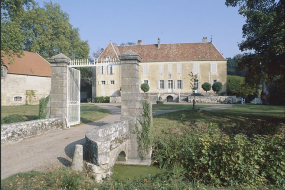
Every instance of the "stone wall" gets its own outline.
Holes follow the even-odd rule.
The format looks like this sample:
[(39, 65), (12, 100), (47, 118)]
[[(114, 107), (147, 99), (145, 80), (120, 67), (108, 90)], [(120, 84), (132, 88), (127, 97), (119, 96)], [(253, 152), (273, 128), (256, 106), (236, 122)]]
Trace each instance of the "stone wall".
[[(1, 105), (3, 106), (18, 105), (26, 105), (24, 104), (33, 105), (38, 105), (40, 99), (45, 97), (49, 95), (50, 94), (51, 86), (51, 78), (49, 77), (31, 76), (25, 75), (11, 74), (7, 74), (7, 76), (3, 79), (1, 79)], [(15, 97), (20, 97), (22, 98), (18, 98), (16, 102), (14, 98)]]
[(110, 99), (110, 103), (121, 103), (121, 96), (111, 96)]
[(7, 124), (5, 124), (1, 125), (1, 143), (8, 143), (17, 142), (27, 138), (42, 134), (48, 131), (56, 129), (60, 129), (64, 128), (63, 121), (59, 118), (50, 118), (48, 119), (42, 119), (30, 121)]
[[(195, 96), (196, 103), (237, 103), (237, 99), (236, 96)], [(194, 96), (189, 95), (188, 98), (188, 102), (193, 102)]]

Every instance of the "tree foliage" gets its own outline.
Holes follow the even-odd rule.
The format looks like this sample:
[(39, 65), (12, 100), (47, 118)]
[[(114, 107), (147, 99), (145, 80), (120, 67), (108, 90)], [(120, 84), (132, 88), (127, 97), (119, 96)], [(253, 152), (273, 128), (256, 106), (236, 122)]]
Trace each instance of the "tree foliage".
[(22, 42), (24, 41), (25, 37), (23, 32), (21, 29), (21, 20), (25, 14), (25, 9), (30, 9), (30, 7), (35, 5), (35, 4), (34, 0), (1, 0), (1, 59), (2, 61), (2, 57), (6, 56), (10, 58), (9, 63), (13, 63), (15, 55), (19, 57), (24, 54), (23, 53), (23, 47)]
[(207, 91), (211, 90), (211, 84), (207, 82), (206, 82), (202, 84), (202, 87), (204, 91), (206, 91), (207, 94)]
[(244, 78), (246, 71), (245, 69), (241, 70), (238, 67), (238, 63), (239, 59), (243, 56), (241, 54), (237, 54), (239, 55), (236, 55), (232, 58), (227, 58), (227, 75), (243, 76)]
[(244, 97), (248, 95), (253, 95), (256, 90), (256, 88), (245, 83), (245, 78), (243, 77), (238, 76), (234, 76), (228, 75), (227, 78), (227, 94), (230, 95), (235, 95), (239, 97)]
[(32, 0), (5, 0), (1, 2), (1, 12), (4, 11), (1, 15), (1, 39), (3, 35), (5, 40), (1, 41), (1, 49), (8, 53), (11, 49), (14, 52), (21, 52), (21, 50), (36, 52), (46, 59), (51, 57), (59, 53), (63, 53), (64, 54), (72, 59), (88, 59), (89, 47), (88, 42), (80, 39), (78, 28), (74, 28), (69, 22), (69, 15), (61, 10), (60, 5), (51, 2), (45, 3), (43, 8), (41, 7)]
[(216, 93), (218, 93), (221, 89), (222, 91), (222, 83), (220, 82), (215, 82), (212, 86), (212, 90)]
[(246, 18), (246, 24), (244, 24), (242, 29), (244, 40), (239, 45), (239, 49), (244, 52), (245, 52), (239, 61), (239, 69), (247, 69), (246, 80), (252, 83), (259, 83), (260, 81), (265, 79), (271, 81), (277, 76), (284, 76), (285, 72), (285, 38), (284, 40), (285, 32), (285, 19), (284, 0), (262, 0), (258, 1), (254, 0), (226, 0), (226, 5), (228, 6), (239, 7), (239, 14)]

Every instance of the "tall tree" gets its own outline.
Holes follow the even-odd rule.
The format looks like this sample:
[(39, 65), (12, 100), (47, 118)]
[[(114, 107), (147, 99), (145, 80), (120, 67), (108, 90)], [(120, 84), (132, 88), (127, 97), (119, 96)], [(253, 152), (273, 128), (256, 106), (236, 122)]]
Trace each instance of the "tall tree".
[(50, 2), (44, 4), (44, 8), (39, 7), (38, 5), (33, 7), (33, 9), (29, 10), (23, 19), (22, 24), (22, 28), (25, 34), (26, 38), (24, 42), (24, 50), (30, 51), (37, 52), (45, 58), (50, 58), (50, 57), (59, 53), (63, 53), (64, 54), (72, 59), (79, 59), (88, 58), (89, 50), (89, 46), (87, 41), (81, 41), (79, 34), (79, 29), (72, 26), (69, 22), (69, 15), (61, 10), (60, 5)]
[(227, 75), (243, 76), (244, 78), (246, 71), (245, 69), (241, 70), (239, 70), (238, 65), (238, 61), (242, 56), (243, 55), (240, 54), (236, 55), (232, 58), (227, 58)]
[(19, 56), (23, 54), (23, 47), (22, 43), (25, 37), (23, 32), (21, 29), (21, 23), (22, 19), (26, 12), (25, 10), (29, 10), (31, 7), (35, 5), (35, 4), (34, 0), (1, 0), (1, 61), (3, 56), (7, 56), (10, 59), (9, 63), (13, 62), (13, 59), (15, 55)]
[(60, 5), (51, 2), (45, 3), (43, 8), (42, 8), (32, 0), (3, 0), (1, 3), (1, 51), (2, 49), (1, 57), (5, 55), (20, 55), (23, 50), (37, 52), (46, 59), (61, 52), (72, 59), (88, 59), (89, 49), (90, 49), (87, 41), (80, 40), (79, 29), (72, 26), (69, 22), (69, 15), (61, 10)]
[(252, 0), (226, 0), (226, 5), (228, 6), (239, 7), (239, 13), (246, 18), (246, 24), (244, 24), (242, 29), (244, 40), (239, 45), (239, 49), (244, 52), (245, 52), (239, 61), (239, 69), (247, 69), (247, 77), (246, 78), (247, 82), (256, 83), (265, 79), (270, 81), (277, 77), (285, 75), (285, 38), (284, 40), (285, 32), (285, 20), (284, 22), (285, 15), (284, 4), (285, 4), (284, 0), (258, 0), (260, 1)]

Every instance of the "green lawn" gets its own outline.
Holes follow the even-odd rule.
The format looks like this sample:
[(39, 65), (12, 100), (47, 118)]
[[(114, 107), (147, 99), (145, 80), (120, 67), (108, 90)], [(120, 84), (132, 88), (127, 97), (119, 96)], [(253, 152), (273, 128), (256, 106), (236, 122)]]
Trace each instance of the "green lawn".
[(210, 123), (217, 123), (220, 129), (227, 133), (231, 135), (242, 133), (251, 136), (255, 134), (261, 134), (259, 135), (269, 134), (273, 134), (281, 132), (285, 134), (285, 115), (284, 106), (255, 105), (233, 105), (233, 107), (228, 109), (221, 110), (215, 111), (204, 111), (200, 110), (196, 111), (188, 110), (184, 110), (157, 116), (154, 117), (154, 123), (155, 133), (159, 136), (162, 130), (172, 129), (181, 126), (189, 126), (198, 125), (201, 129)]
[[(152, 107), (153, 110), (179, 110), (192, 109), (192, 104), (188, 103), (190, 104), (153, 104)], [(202, 108), (209, 107), (211, 106), (205, 105), (196, 105), (195, 108), (197, 109)], [(121, 108), (121, 106), (116, 106), (119, 108)]]
[[(38, 119), (39, 106), (37, 105), (23, 105), (21, 106), (2, 106), (1, 109), (1, 119), (2, 119), (7, 116), (14, 114), (23, 115), (25, 120), (26, 121)], [(100, 108), (94, 104), (90, 103), (82, 103), (81, 106), (81, 122), (84, 123), (89, 123), (93, 121), (96, 121), (110, 114), (110, 111), (105, 109)]]

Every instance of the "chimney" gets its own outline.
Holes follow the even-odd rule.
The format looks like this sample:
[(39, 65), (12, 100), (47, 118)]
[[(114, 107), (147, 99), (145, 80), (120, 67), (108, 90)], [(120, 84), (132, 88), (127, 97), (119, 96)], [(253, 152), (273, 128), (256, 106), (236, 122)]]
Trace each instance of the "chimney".
[(160, 38), (158, 38), (158, 41), (157, 48), (160, 49)]
[(142, 40), (138, 40), (137, 45), (142, 45)]
[(202, 42), (205, 43), (207, 42), (207, 37), (203, 37)]

